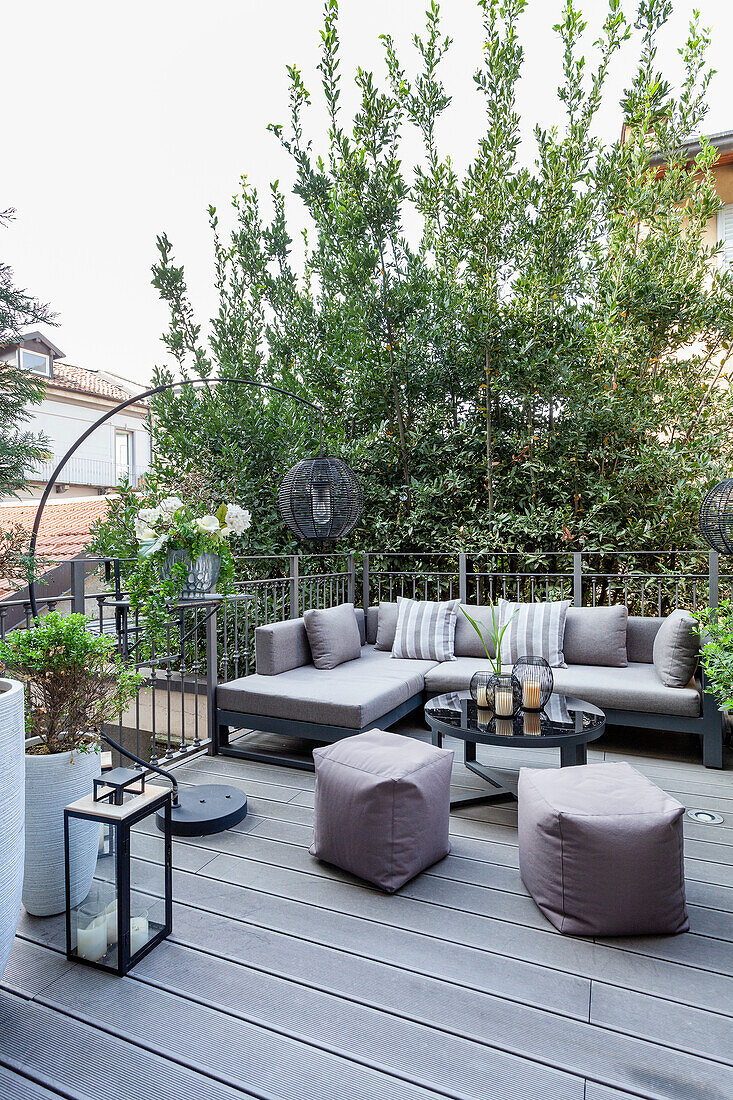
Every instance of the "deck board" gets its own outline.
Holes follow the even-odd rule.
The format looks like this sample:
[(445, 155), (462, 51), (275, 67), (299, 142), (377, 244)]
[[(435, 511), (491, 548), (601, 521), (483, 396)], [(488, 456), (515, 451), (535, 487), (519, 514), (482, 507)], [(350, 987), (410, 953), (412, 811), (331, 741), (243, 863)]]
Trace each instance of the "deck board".
[[(687, 805), (706, 806), (726, 815), (723, 826), (700, 826), (685, 820), (687, 881), (692, 933), (682, 936), (593, 941), (559, 936), (536, 909), (519, 876), (515, 805), (467, 807), (451, 816), (452, 853), (391, 898), (310, 856), (314, 777), (310, 772), (221, 757), (198, 757), (177, 770), (181, 783), (227, 781), (248, 791), (250, 814), (238, 827), (216, 836), (175, 841), (174, 932), (123, 981), (65, 962), (62, 918), (35, 919), (24, 915), (0, 996), (0, 1093), (14, 1100), (92, 1100), (112, 1096), (112, 1082), (98, 1066), (103, 1050), (125, 1080), (124, 1100), (245, 1096), (290, 1100), (332, 1098), (499, 1100), (727, 1100), (733, 1093), (733, 787), (729, 773), (704, 770), (690, 745), (678, 740), (671, 756), (643, 755), (603, 739), (590, 752), (593, 761), (625, 759)], [(556, 767), (554, 751), (484, 749), (482, 758), (515, 779), (519, 766)], [(158, 846), (144, 834), (136, 845), (139, 886), (153, 893)], [(481, 788), (481, 782), (457, 760), (452, 781), (456, 794)], [(74, 1063), (61, 1054), (74, 1048)]]

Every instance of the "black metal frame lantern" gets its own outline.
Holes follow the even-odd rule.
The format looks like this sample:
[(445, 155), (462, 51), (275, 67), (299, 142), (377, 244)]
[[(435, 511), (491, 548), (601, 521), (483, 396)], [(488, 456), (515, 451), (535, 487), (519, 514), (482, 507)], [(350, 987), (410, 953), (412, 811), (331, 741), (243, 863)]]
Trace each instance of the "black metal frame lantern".
[[(172, 868), (171, 789), (153, 785), (145, 786), (144, 774), (134, 769), (117, 768), (94, 780), (94, 792), (65, 808), (64, 815), (64, 833), (66, 900), (66, 958), (123, 976), (170, 933), (172, 928)], [(139, 845), (144, 840), (145, 866), (151, 880), (138, 889), (132, 866)], [(145, 818), (153, 822), (161, 809), (164, 814), (164, 830), (134, 831)], [(149, 845), (158, 842), (161, 847), (160, 863), (150, 862)], [(89, 866), (90, 842), (97, 846), (96, 863)], [(81, 866), (72, 865), (77, 858)]]
[(281, 515), (289, 530), (299, 538), (320, 541), (334, 540), (348, 535), (354, 528), (362, 511), (363, 497), (361, 486), (355, 474), (347, 464), (339, 459), (323, 457), (302, 460), (287, 472), (279, 489), (278, 500)]
[(470, 694), (479, 708), (489, 710), (499, 718), (510, 718), (520, 710), (522, 697), (520, 683), (512, 673), (498, 673), (480, 670), (473, 674), (469, 687)]
[(725, 479), (709, 490), (701, 503), (698, 522), (700, 533), (713, 550), (728, 555), (733, 554), (733, 479)]
[(513, 667), (512, 673), (519, 681), (522, 688), (522, 709), (526, 711), (539, 711), (546, 705), (550, 698), (554, 685), (554, 678), (551, 667), (545, 658), (538, 656), (524, 656), (517, 659)]

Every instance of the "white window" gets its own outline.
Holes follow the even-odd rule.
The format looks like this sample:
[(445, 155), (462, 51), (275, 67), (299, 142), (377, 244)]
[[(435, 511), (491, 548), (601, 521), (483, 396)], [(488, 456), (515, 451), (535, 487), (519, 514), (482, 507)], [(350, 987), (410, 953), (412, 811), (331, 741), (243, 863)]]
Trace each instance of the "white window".
[(46, 376), (51, 376), (50, 356), (20, 348), (18, 352), (18, 365), (23, 369)]
[(118, 481), (124, 476), (131, 477), (133, 465), (133, 433), (125, 430), (115, 430), (115, 444), (116, 472)]

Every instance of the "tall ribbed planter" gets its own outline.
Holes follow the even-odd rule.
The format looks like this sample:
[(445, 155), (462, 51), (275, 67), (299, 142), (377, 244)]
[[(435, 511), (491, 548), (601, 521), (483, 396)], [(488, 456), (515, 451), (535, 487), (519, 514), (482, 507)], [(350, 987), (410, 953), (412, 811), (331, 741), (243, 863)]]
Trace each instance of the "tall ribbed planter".
[(0, 979), (4, 971), (12, 948), (20, 912), (23, 880), (24, 846), (24, 746), (25, 730), (23, 685), (15, 680), (0, 679)]
[[(73, 801), (92, 793), (94, 777), (101, 774), (101, 757), (99, 752), (72, 752), (42, 755), (26, 754), (25, 806), (26, 810), (24, 882), (22, 900), (27, 911), (37, 917), (62, 913), (66, 908), (63, 815), (64, 808)], [(90, 888), (96, 865), (100, 832), (98, 823), (90, 822), (88, 826), (75, 829), (70, 862), (73, 872), (71, 887), (71, 906), (75, 905), (85, 898)]]

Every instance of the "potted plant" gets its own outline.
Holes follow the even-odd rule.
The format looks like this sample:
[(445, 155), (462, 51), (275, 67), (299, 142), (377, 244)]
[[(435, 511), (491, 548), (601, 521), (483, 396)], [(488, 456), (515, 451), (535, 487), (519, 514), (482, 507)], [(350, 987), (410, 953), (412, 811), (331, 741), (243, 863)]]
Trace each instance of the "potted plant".
[(715, 698), (721, 710), (730, 713), (733, 709), (733, 604), (729, 601), (721, 601), (717, 608), (699, 608), (695, 613), (700, 629), (701, 655), (706, 680), (705, 687)]
[[(100, 728), (121, 715), (145, 677), (125, 669), (110, 637), (90, 633), (85, 615), (53, 612), (39, 618), (31, 628), (14, 630), (0, 646), (0, 665), (25, 685), (25, 847), (23, 905), (32, 915), (45, 916), (65, 910), (63, 810), (66, 805), (92, 791), (94, 777), (100, 774)], [(72, 905), (86, 897), (93, 876), (99, 840), (99, 827), (91, 823), (88, 831), (79, 830), (74, 842), (79, 846), (71, 864), (80, 870), (72, 885)]]
[(234, 574), (234, 563), (228, 540), (230, 535), (240, 536), (250, 527), (250, 513), (239, 505), (222, 503), (216, 513), (202, 514), (194, 505), (185, 503), (177, 496), (167, 496), (157, 503), (148, 500), (144, 507), (138, 507), (134, 520), (134, 532), (138, 547), (136, 563), (126, 582), (132, 606), (145, 614), (148, 619), (161, 621), (165, 618), (167, 605), (180, 599), (195, 599), (213, 590), (219, 580), (221, 591), (226, 589)]
[(11, 953), (20, 912), (23, 877), (24, 853), (24, 698), (22, 682), (0, 678), (0, 979)]
[[(501, 654), (501, 642), (515, 612), (504, 625), (500, 628), (494, 604), (490, 602), (491, 625), (484, 627), (468, 614), (461, 604), (460, 610), (478, 635), (490, 666), (491, 672), (477, 671), (471, 678), (469, 691), (479, 707), (491, 709), (497, 716), (508, 717), (513, 715), (521, 703), (521, 686), (513, 673), (502, 673)], [(487, 640), (493, 644), (493, 656), (487, 644)]]

